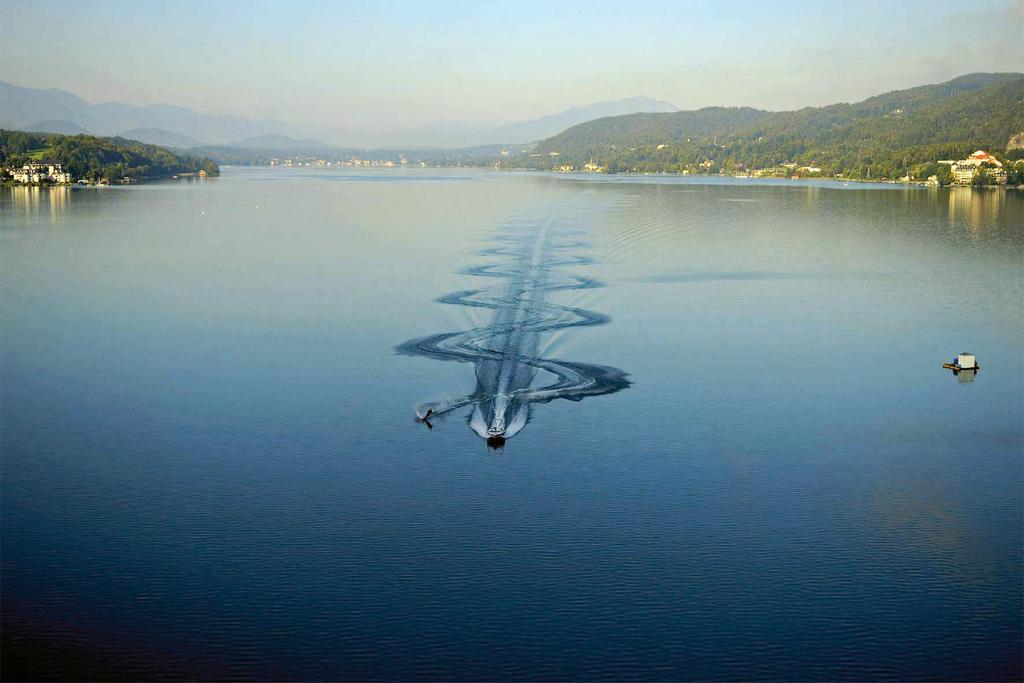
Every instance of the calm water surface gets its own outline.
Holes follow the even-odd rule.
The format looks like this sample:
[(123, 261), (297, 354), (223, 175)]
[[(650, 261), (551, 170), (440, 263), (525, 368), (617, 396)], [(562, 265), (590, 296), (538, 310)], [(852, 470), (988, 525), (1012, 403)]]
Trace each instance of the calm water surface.
[[(2, 189), (0, 199), (3, 645), (5, 677), (403, 679), (1019, 679), (1022, 674), (1022, 442), (1024, 438), (1024, 198), (1021, 193), (663, 178), (541, 176), (428, 170), (389, 173), (227, 169), (221, 179), (106, 189)], [(983, 370), (969, 383), (939, 367), (963, 349), (977, 354)], [(508, 418), (504, 448), (489, 448), (484, 439), (496, 412)], [(414, 418), (428, 405), (443, 413), (428, 426)]]

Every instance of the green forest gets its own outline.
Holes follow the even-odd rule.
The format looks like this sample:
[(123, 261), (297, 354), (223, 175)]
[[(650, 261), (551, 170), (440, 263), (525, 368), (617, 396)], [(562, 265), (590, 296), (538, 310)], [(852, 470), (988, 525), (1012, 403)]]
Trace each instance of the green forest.
[(198, 173), (201, 169), (208, 175), (219, 175), (219, 166), (208, 158), (202, 158), (174, 153), (164, 148), (120, 138), (106, 138), (87, 135), (66, 135), (0, 130), (0, 166), (18, 167), (30, 161), (53, 162), (61, 163), (74, 179), (118, 181), (125, 178), (136, 180), (154, 179), (185, 173)]
[[(854, 104), (840, 104), (783, 112), (769, 112), (755, 109), (712, 107), (693, 111), (613, 117), (582, 123), (540, 143), (530, 152), (513, 158), (509, 167), (549, 169), (570, 165), (579, 168), (591, 162), (610, 172), (734, 173), (775, 168), (787, 163), (821, 170), (802, 174), (867, 179), (925, 178), (938, 174), (937, 159), (961, 159), (977, 149), (985, 149), (1003, 159), (1024, 158), (1024, 149), (1008, 149), (1010, 138), (1024, 130), (1024, 74), (972, 74), (944, 83), (883, 94)], [(1019, 170), (1013, 166), (1011, 181), (1021, 182)]]

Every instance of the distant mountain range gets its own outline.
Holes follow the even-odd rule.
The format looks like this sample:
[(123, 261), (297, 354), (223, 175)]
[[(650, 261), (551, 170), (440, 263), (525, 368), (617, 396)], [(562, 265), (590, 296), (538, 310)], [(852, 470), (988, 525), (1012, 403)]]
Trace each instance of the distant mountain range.
[(89, 132), (169, 147), (225, 163), (267, 163), (274, 158), (315, 155), (324, 158), (401, 159), (441, 164), (475, 164), (547, 169), (565, 167), (579, 168), (591, 162), (609, 171), (731, 173), (776, 167), (779, 173), (838, 174), (848, 177), (887, 178), (933, 174), (935, 160), (961, 158), (979, 148), (1013, 157), (1021, 155), (1024, 136), (1024, 73), (981, 73), (962, 76), (946, 82), (886, 93), (861, 101), (777, 113), (748, 107), (713, 107), (681, 112), (668, 103), (639, 97), (593, 104), (528, 121), (492, 127), (455, 126), (399, 132), (365, 145), (335, 146), (318, 141), (279, 122), (200, 113), (185, 108), (162, 105), (139, 107), (118, 103), (90, 104), (67, 92), (26, 88), (0, 82), (0, 128), (75, 134)]
[(474, 126), (460, 125), (428, 127), (391, 133), (387, 135), (378, 135), (376, 140), (370, 140), (375, 146), (398, 147), (411, 146), (449, 148), (499, 144), (517, 144), (534, 142), (554, 135), (572, 126), (595, 119), (644, 112), (661, 113), (678, 111), (678, 107), (667, 102), (645, 97), (633, 97), (617, 100), (605, 101), (568, 109), (557, 113), (530, 120), (495, 126)]
[(560, 113), (542, 117), (535, 120), (511, 124), (494, 129), (491, 142), (520, 143), (537, 141), (554, 135), (570, 127), (595, 119), (641, 113), (666, 113), (679, 111), (678, 107), (667, 102), (643, 97), (632, 97), (611, 101), (600, 102), (582, 107), (574, 107)]
[(40, 126), (57, 129), (42, 132), (86, 132), (106, 136), (119, 136), (131, 131), (149, 138), (140, 141), (164, 144), (155, 142), (175, 135), (197, 144), (210, 144), (269, 134), (286, 135), (296, 133), (292, 128), (278, 121), (259, 119), (250, 119), (228, 115), (199, 113), (187, 108), (169, 105), (136, 106), (118, 102), (91, 104), (67, 91), (52, 89), (34, 89), (0, 81), (0, 128), (19, 130), (40, 129)]
[(529, 155), (514, 160), (514, 164), (538, 168), (583, 165), (592, 161), (611, 170), (690, 172), (730, 171), (792, 163), (856, 177), (897, 177), (914, 167), (939, 159), (960, 158), (978, 148), (994, 151), (1009, 150), (1012, 137), (1024, 131), (1024, 73), (980, 73), (966, 75), (943, 83), (890, 92), (852, 104), (844, 103), (785, 112), (772, 112), (749, 108), (708, 107), (700, 110), (603, 118), (579, 124), (538, 143)]
[(65, 120), (45, 120), (36, 122), (19, 128), (28, 132), (42, 132), (72, 135), (86, 134), (91, 132), (81, 126), (71, 121)]
[[(35, 89), (0, 81), (0, 128), (66, 134), (89, 133), (106, 136), (118, 136), (146, 143), (183, 149), (207, 145), (229, 146), (246, 149), (272, 149), (300, 153), (329, 149), (334, 146), (308, 138), (307, 132), (279, 121), (201, 113), (182, 107), (167, 105), (136, 106), (118, 102), (92, 104), (67, 91), (52, 89)], [(533, 120), (497, 126), (442, 126), (376, 134), (349, 132), (320, 131), (324, 137), (351, 136), (345, 147), (466, 147), (482, 145), (532, 142), (555, 134), (569, 127), (595, 118), (640, 112), (676, 112), (676, 106), (642, 96), (581, 106)]]
[(171, 148), (187, 149), (200, 146), (201, 142), (190, 136), (158, 128), (136, 128), (123, 131), (118, 136), (124, 138), (150, 144)]

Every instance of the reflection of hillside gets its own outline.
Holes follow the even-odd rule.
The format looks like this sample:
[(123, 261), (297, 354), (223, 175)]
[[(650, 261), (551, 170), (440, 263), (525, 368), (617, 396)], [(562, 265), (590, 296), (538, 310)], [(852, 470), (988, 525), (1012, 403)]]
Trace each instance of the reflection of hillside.
[(952, 188), (949, 192), (949, 218), (951, 227), (959, 225), (967, 227), (972, 236), (978, 236), (982, 231), (997, 227), (1006, 197), (1005, 191), (995, 190), (975, 190), (971, 188)]
[(44, 216), (45, 212), (49, 212), (49, 219), (52, 224), (63, 220), (70, 199), (71, 189), (65, 186), (42, 187), (38, 186), (15, 186), (8, 188), (13, 210), (38, 220)]

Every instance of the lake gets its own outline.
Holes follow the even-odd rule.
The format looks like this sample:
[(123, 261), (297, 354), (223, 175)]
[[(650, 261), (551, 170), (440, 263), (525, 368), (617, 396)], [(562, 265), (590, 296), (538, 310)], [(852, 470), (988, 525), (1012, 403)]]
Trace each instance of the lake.
[[(3, 647), (5, 677), (216, 679), (1008, 680), (1022, 677), (1024, 601), (1024, 194), (1017, 192), (741, 179), (514, 174), (468, 170), (225, 169), (222, 178), (106, 188), (0, 188)], [(973, 378), (941, 368), (962, 350), (976, 353), (981, 369)]]

